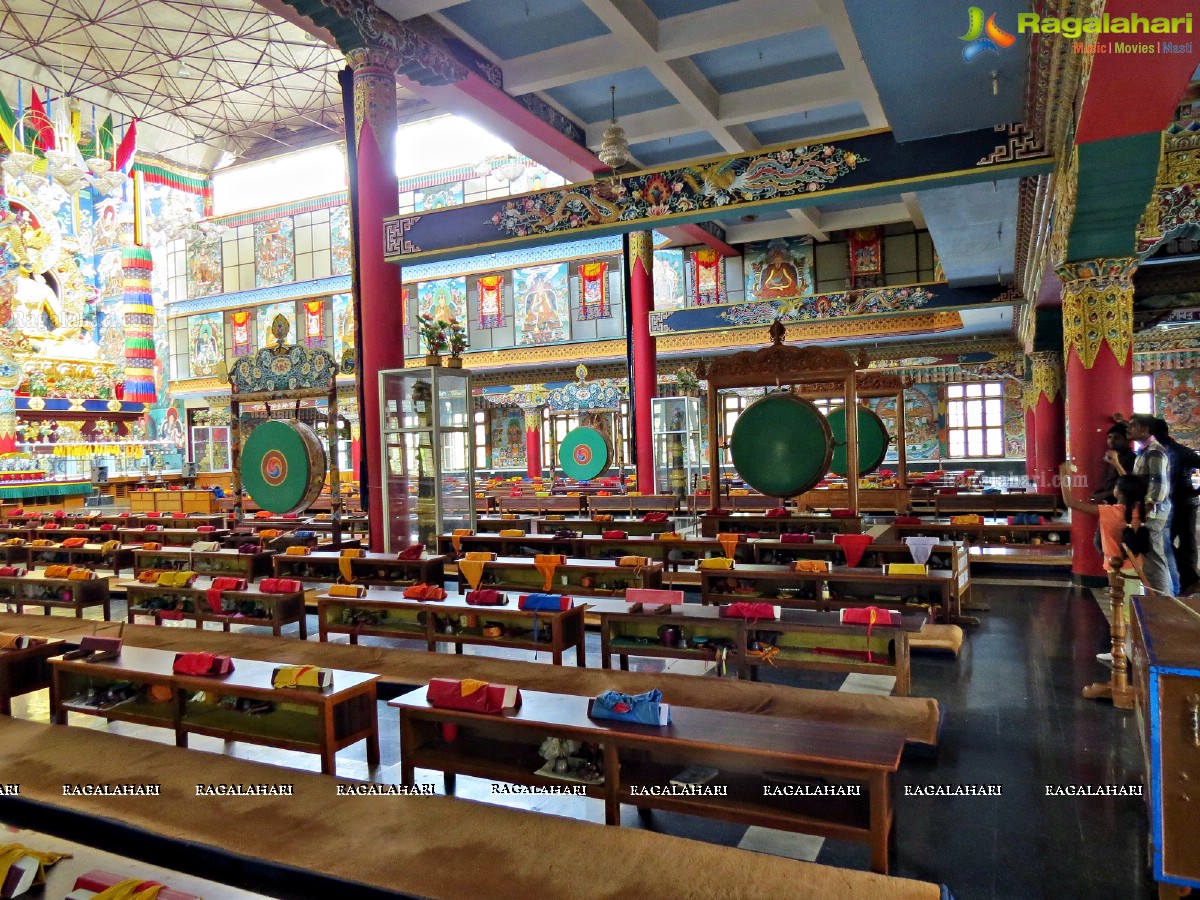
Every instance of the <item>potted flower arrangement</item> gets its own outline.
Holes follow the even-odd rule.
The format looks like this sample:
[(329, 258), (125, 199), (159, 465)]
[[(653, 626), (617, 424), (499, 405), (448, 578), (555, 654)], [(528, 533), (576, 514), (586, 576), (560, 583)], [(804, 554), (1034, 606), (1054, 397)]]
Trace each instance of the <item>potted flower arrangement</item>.
[(447, 331), (449, 325), (444, 321), (436, 318), (430, 313), (422, 313), (419, 318), (419, 333), (426, 348), (425, 365), (440, 366), (440, 353), (448, 348)]
[(685, 396), (693, 396), (699, 391), (700, 383), (694, 371), (686, 366), (681, 366), (675, 371), (675, 376), (681, 390)]
[(461, 368), (462, 364), (461, 354), (468, 346), (467, 329), (454, 318), (449, 323), (446, 337), (451, 355), (446, 361), (446, 367)]

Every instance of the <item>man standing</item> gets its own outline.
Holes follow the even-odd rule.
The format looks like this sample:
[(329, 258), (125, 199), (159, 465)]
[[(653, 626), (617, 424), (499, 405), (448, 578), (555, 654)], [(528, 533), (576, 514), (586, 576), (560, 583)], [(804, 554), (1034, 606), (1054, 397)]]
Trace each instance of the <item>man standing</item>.
[[(1120, 422), (1112, 426), (1108, 431), (1106, 441), (1107, 445), (1105, 479), (1100, 488), (1092, 493), (1089, 498), (1091, 502), (1109, 504), (1116, 502), (1114, 491), (1116, 483), (1122, 472), (1132, 472), (1136, 456), (1130, 446), (1126, 423)], [(1111, 454), (1116, 454), (1116, 462), (1110, 462)]]
[(1147, 583), (1153, 590), (1169, 595), (1174, 593), (1171, 575), (1171, 563), (1174, 557), (1168, 557), (1167, 535), (1171, 514), (1170, 487), (1170, 462), (1166, 450), (1154, 437), (1155, 416), (1135, 413), (1128, 421), (1128, 437), (1141, 446), (1134, 464), (1133, 474), (1143, 477), (1146, 482), (1146, 527), (1150, 534), (1149, 547), (1143, 558), (1143, 569)]
[(1171, 514), (1167, 547), (1173, 552), (1178, 576), (1178, 594), (1189, 594), (1200, 579), (1196, 570), (1197, 557), (1196, 534), (1197, 494), (1192, 485), (1191, 475), (1194, 470), (1200, 467), (1200, 454), (1171, 437), (1167, 423), (1162, 418), (1156, 418), (1153, 433), (1154, 437), (1164, 448), (1168, 456), (1170, 467), (1170, 486)]

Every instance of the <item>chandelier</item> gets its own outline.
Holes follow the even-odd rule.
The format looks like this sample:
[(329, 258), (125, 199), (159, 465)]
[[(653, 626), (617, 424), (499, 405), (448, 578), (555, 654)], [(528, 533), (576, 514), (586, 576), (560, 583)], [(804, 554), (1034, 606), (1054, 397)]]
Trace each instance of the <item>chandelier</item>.
[[(506, 157), (492, 157), (481, 162), (475, 166), (475, 172), (481, 177), (491, 176), (507, 187), (524, 175), (528, 167), (528, 161), (516, 155), (510, 155)], [(499, 162), (500, 158), (506, 161)]]
[(617, 122), (615, 107), (615, 94), (616, 90), (615, 85), (610, 87), (611, 95), (611, 118), (609, 127), (604, 131), (600, 148), (597, 155), (602, 163), (615, 171), (624, 165), (629, 161), (630, 147), (623, 128)]
[(123, 171), (115, 169), (111, 160), (95, 157), (84, 160), (66, 109), (60, 109), (53, 128), (55, 147), (44, 151), (44, 158), (22, 150), (12, 151), (0, 166), (7, 175), (35, 193), (47, 188), (52, 184), (69, 196), (87, 188), (92, 188), (102, 195), (109, 195), (122, 187), (127, 177)]

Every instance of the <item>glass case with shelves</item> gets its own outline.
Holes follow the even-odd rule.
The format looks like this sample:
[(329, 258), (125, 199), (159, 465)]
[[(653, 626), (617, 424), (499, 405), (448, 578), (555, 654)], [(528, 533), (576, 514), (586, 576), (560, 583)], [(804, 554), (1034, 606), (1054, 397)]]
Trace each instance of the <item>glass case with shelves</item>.
[(702, 455), (701, 440), (701, 403), (697, 397), (661, 397), (652, 399), (653, 432), (655, 463), (655, 493), (669, 494), (686, 498), (701, 470)]
[(475, 528), (473, 438), (470, 377), (468, 370), (433, 367), (420, 367), (380, 372), (382, 458), (384, 467), (385, 545), (388, 552), (399, 552), (415, 542), (435, 547), (438, 535), (457, 528)]

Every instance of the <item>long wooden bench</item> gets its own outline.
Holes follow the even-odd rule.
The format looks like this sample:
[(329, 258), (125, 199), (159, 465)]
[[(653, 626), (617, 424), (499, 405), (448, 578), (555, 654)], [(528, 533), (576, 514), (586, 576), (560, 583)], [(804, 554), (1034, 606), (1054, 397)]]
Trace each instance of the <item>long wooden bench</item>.
[[(600, 898), (702, 897), (717, 894), (731, 900), (755, 900), (768, 896), (818, 900), (939, 900), (947, 895), (939, 885), (787, 859), (633, 829), (623, 829), (443, 796), (345, 796), (360, 783), (90, 730), (0, 719), (0, 764), (7, 782), (20, 783), (20, 797), (0, 797), (0, 811), (33, 807), (53, 824), (79, 813), (94, 820), (97, 843), (119, 826), (136, 831), (135, 839), (105, 847), (128, 856), (147, 854), (142, 836), (172, 842), (184, 857), (217, 851), (206, 876), (242, 881), (247, 856), (287, 876), (310, 872), (335, 881), (328, 896), (353, 896), (362, 886), (412, 897), (499, 900), (517, 896)], [(291, 784), (292, 797), (197, 796), (197, 782), (225, 785)], [(160, 796), (64, 796), (63, 784), (160, 784)], [(229, 870), (220, 869), (228, 854)]]
[(958, 493), (960, 494), (939, 494), (934, 497), (935, 508), (937, 515), (976, 514), (991, 516), (1005, 516), (1026, 513), (1036, 513), (1049, 516), (1055, 515), (1060, 501), (1057, 494)]
[[(469, 678), (516, 685), (527, 689), (596, 697), (609, 688), (635, 694), (659, 687), (667, 702), (692, 707), (791, 717), (902, 731), (910, 744), (931, 747), (937, 745), (940, 720), (938, 701), (929, 698), (887, 697), (667, 673), (643, 673), (546, 665), (534, 662), (475, 656), (463, 656), (371, 646), (302, 642), (293, 639), (142, 625), (124, 625), (124, 639), (129, 645), (180, 651), (204, 650), (244, 658), (358, 671), (381, 675), (382, 685), (409, 686), (424, 684), (434, 677)], [(0, 632), (67, 638), (94, 633), (116, 635), (119, 624), (61, 617), (0, 615)]]

